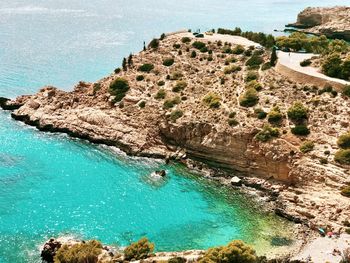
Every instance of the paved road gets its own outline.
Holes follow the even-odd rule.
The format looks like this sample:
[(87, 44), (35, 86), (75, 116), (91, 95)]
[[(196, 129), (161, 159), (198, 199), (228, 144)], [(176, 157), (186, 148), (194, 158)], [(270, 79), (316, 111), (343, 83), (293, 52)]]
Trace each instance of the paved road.
[(291, 53), (279, 51), (278, 52), (279, 63), (295, 71), (322, 79), (346, 85), (349, 85), (350, 83), (349, 81), (329, 77), (323, 74), (318, 71), (319, 69), (312, 67), (301, 67), (300, 64), (301, 61), (305, 60), (317, 55), (309, 53)]

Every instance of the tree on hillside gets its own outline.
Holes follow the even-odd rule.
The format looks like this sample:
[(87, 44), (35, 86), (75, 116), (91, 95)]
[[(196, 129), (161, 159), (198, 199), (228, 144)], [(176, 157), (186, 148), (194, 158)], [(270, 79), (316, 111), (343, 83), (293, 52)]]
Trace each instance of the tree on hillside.
[(124, 71), (127, 71), (127, 65), (126, 58), (123, 58), (122, 65)]
[(278, 58), (277, 55), (276, 47), (273, 47), (272, 50), (270, 61), (271, 66), (275, 66)]

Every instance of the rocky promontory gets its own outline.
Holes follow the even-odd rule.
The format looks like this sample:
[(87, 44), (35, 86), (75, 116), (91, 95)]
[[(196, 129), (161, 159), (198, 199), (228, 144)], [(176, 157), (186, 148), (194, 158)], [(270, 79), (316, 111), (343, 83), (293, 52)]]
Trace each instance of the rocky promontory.
[(304, 10), (298, 14), (297, 22), (292, 24), (288, 25), (299, 29), (304, 32), (319, 35), (324, 35), (331, 38), (336, 38), (343, 39), (349, 41), (350, 39), (350, 7), (342, 6), (338, 6), (334, 7), (309, 7)]
[[(332, 96), (328, 93), (318, 93), (323, 87), (301, 84), (279, 73), (269, 64), (271, 52), (242, 37), (217, 34), (196, 38), (190, 33), (178, 33), (155, 40), (139, 54), (131, 55), (123, 61), (123, 67), (116, 69), (114, 73), (94, 83), (81, 82), (68, 92), (52, 87), (44, 87), (35, 95), (21, 97), (12, 101), (3, 100), (2, 107), (15, 109), (12, 114), (13, 118), (34, 126), (43, 131), (62, 132), (93, 142), (116, 146), (133, 155), (172, 159), (192, 159), (226, 171), (228, 176), (257, 178), (259, 187), (266, 187), (273, 195), (276, 213), (297, 222), (317, 228), (321, 226), (336, 230), (342, 228), (343, 222), (350, 219), (350, 209), (349, 198), (341, 194), (341, 190), (350, 182), (348, 165), (336, 163), (333, 156), (338, 149), (337, 140), (340, 135), (348, 132), (350, 124), (349, 114), (350, 100), (344, 96)], [(296, 112), (302, 111), (298, 120), (288, 113), (292, 110)]]

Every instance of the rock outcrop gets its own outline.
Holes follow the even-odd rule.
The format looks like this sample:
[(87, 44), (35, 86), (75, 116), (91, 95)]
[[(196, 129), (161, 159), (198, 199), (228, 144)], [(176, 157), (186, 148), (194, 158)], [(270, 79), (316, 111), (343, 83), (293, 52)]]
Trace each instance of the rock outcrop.
[(298, 15), (297, 22), (293, 24), (287, 25), (297, 28), (301, 29), (301, 31), (315, 34), (320, 35), (324, 35), (328, 37), (334, 38), (338, 38), (350, 41), (350, 7), (341, 6), (331, 7), (332, 8), (324, 7), (311, 7), (307, 8)]

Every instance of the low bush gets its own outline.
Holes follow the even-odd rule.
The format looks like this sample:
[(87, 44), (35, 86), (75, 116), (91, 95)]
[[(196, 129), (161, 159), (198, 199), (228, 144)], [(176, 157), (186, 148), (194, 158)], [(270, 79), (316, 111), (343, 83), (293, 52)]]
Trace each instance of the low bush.
[(257, 118), (260, 119), (265, 119), (267, 117), (267, 113), (263, 110), (260, 108), (258, 108), (254, 110), (254, 114), (255, 113)]
[(221, 100), (219, 96), (216, 94), (211, 92), (209, 93), (203, 98), (203, 102), (209, 106), (211, 108), (219, 108), (220, 106), (220, 100)]
[(228, 122), (229, 126), (234, 127), (232, 126), (236, 126), (240, 123), (235, 119), (229, 119)]
[(180, 110), (175, 110), (171, 112), (170, 117), (169, 117), (172, 122), (177, 122), (175, 121), (183, 116), (183, 112)]
[(173, 65), (174, 63), (174, 59), (172, 58), (168, 58), (163, 61), (163, 65), (168, 67)]
[(273, 107), (270, 112), (269, 112), (267, 116), (268, 116), (268, 122), (272, 123), (273, 124), (279, 124), (282, 120), (283, 116), (279, 108), (279, 107), (275, 106), (277, 107)]
[(57, 263), (97, 263), (98, 261), (98, 256), (101, 254), (102, 250), (102, 246), (100, 242), (93, 240), (83, 243), (76, 244), (70, 247), (66, 245), (64, 245), (60, 248), (58, 250), (54, 258), (54, 262)]
[(335, 161), (341, 164), (348, 165), (350, 165), (350, 149), (344, 149), (337, 151), (334, 158)]
[(149, 43), (149, 47), (155, 49), (157, 49), (159, 46), (159, 40), (154, 38), (155, 39), (151, 39), (153, 40)]
[(175, 43), (174, 45), (173, 43), (173, 48), (178, 49), (182, 46), (181, 45), (177, 43)]
[(253, 80), (257, 80), (259, 77), (259, 75), (257, 71), (248, 71), (247, 76), (246, 74), (245, 81), (248, 82)]
[(231, 52), (232, 54), (236, 54), (238, 55), (243, 54), (245, 50), (243, 46), (239, 45), (238, 45), (234, 47)]
[(257, 91), (261, 91), (263, 88), (261, 84), (262, 83), (260, 83), (255, 80), (251, 80), (253, 81), (249, 81), (246, 85), (246, 89), (248, 89), (252, 88), (256, 90)]
[(142, 65), (138, 68), (139, 71), (146, 72), (148, 73), (154, 69), (154, 65), (152, 64), (147, 63)]
[(142, 101), (138, 104), (140, 108), (145, 108), (146, 104), (146, 102), (144, 101)]
[(347, 86), (344, 86), (342, 91), (345, 96), (350, 97), (350, 85), (345, 85)]
[(224, 70), (224, 74), (229, 74), (240, 71), (241, 70), (243, 69), (239, 66), (235, 65), (230, 65), (232, 66), (225, 67)]
[(260, 132), (255, 136), (256, 140), (263, 142), (267, 142), (268, 141), (279, 136), (279, 130), (278, 128), (274, 128), (267, 124), (266, 124)]
[(350, 197), (350, 186), (347, 186), (341, 190), (341, 193), (343, 196)]
[(314, 143), (310, 141), (308, 141), (304, 142), (300, 147), (300, 151), (303, 153), (306, 153), (311, 152), (314, 148)]
[(310, 66), (312, 62), (310, 59), (306, 59), (300, 62), (300, 66), (305, 67)]
[(160, 99), (164, 99), (166, 96), (166, 91), (164, 89), (160, 89), (155, 96), (155, 99), (159, 100)]
[(239, 101), (241, 106), (246, 107), (250, 107), (255, 106), (258, 102), (259, 100), (257, 91), (254, 89), (248, 89), (244, 94), (240, 96)]
[(163, 107), (165, 109), (169, 109), (174, 107), (175, 105), (180, 103), (181, 101), (180, 97), (177, 96), (177, 97), (167, 100), (164, 102)]
[(179, 92), (184, 90), (187, 86), (187, 82), (185, 81), (177, 81), (175, 85), (172, 89), (173, 92)]
[(197, 55), (197, 53), (193, 50), (191, 53), (190, 57), (193, 58), (195, 58)]
[(227, 245), (209, 249), (199, 261), (199, 263), (253, 263), (257, 263), (257, 258), (256, 253), (253, 248), (246, 244), (242, 241), (236, 240), (231, 242)]
[(350, 147), (350, 132), (347, 133), (342, 135), (338, 138), (338, 139), (337, 143), (340, 148), (345, 149), (349, 149)]
[(147, 238), (143, 238), (138, 241), (132, 244), (125, 248), (124, 252), (124, 256), (125, 260), (131, 261), (132, 260), (139, 260), (148, 258), (153, 252), (154, 248), (154, 244), (149, 242)]
[(170, 258), (168, 261), (168, 263), (186, 263), (187, 261), (185, 258), (181, 257), (173, 257), (175, 258)]
[(144, 76), (142, 75), (138, 75), (136, 78), (137, 81), (140, 81), (144, 80)]
[(158, 81), (157, 85), (160, 86), (164, 86), (165, 85), (165, 81), (161, 80), (159, 81)]
[(194, 41), (196, 42), (192, 43), (192, 46), (197, 49), (200, 50), (205, 47), (206, 47), (206, 44), (200, 41)]
[(263, 64), (261, 68), (263, 71), (270, 69), (272, 66), (270, 62), (267, 62)]
[(127, 80), (123, 78), (118, 78), (116, 79), (110, 83), (109, 89), (109, 93), (115, 97), (114, 101), (117, 102), (121, 101), (125, 96), (127, 92), (129, 89), (129, 85)]
[(306, 125), (296, 125), (295, 127), (291, 129), (291, 132), (295, 135), (302, 136), (306, 136), (310, 134), (310, 131)]
[(297, 122), (300, 122), (308, 118), (308, 109), (300, 102), (295, 102), (288, 110), (287, 114), (290, 119)]
[(182, 43), (187, 43), (191, 42), (191, 39), (188, 37), (183, 37), (181, 40)]
[(251, 56), (252, 57), (248, 59), (246, 63), (246, 66), (250, 67), (254, 67), (254, 68), (258, 67), (264, 62), (263, 58), (259, 55), (254, 54)]
[(183, 77), (183, 74), (181, 72), (177, 71), (176, 71), (172, 73), (170, 77), (170, 80), (178, 80)]

